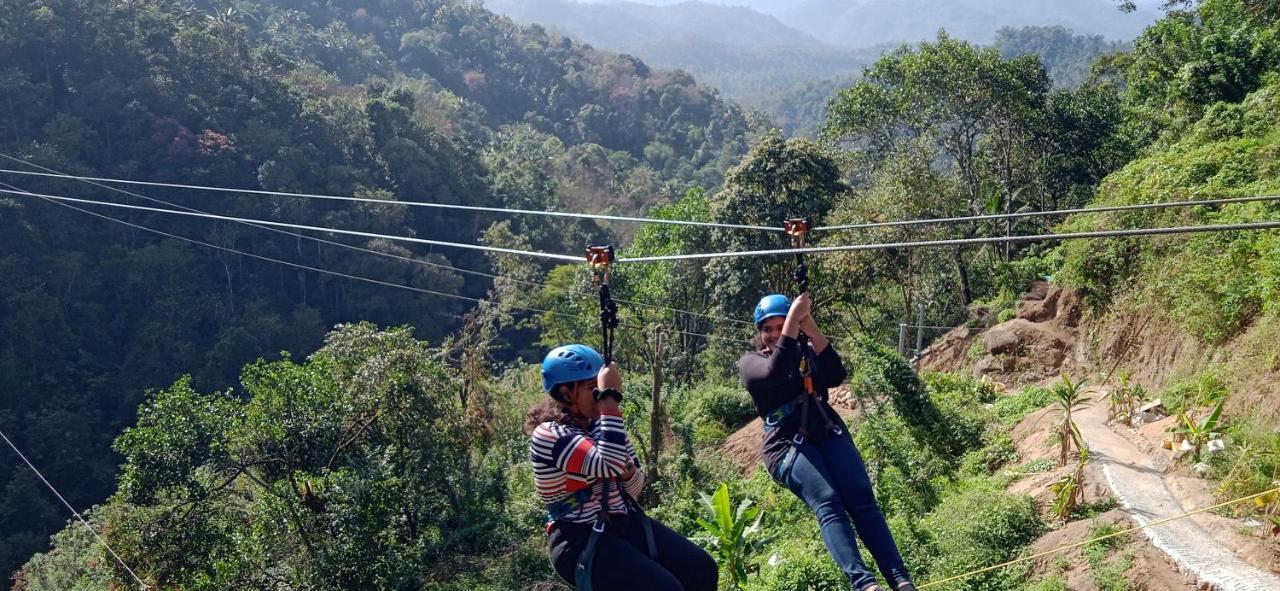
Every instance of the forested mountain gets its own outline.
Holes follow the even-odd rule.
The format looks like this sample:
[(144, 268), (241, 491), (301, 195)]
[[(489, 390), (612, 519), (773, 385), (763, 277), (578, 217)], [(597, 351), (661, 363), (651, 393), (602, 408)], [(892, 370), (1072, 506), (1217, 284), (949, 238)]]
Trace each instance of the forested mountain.
[(746, 8), (688, 1), (658, 7), (636, 2), (585, 3), (574, 0), (486, 0), (486, 6), (520, 22), (541, 24), (598, 47), (634, 55), (657, 67), (683, 69), (737, 101), (748, 106), (761, 106), (771, 92), (819, 80), (852, 77), (881, 52), (878, 48), (849, 49), (831, 45), (781, 23), (777, 19)]
[[(1100, 57), (1121, 52), (1129, 47), (1128, 43), (1107, 40), (1098, 35), (1077, 35), (1062, 27), (1008, 27), (998, 30), (993, 45), (1003, 57), (1010, 59), (1024, 55), (1034, 55), (1042, 62), (1054, 87), (1075, 88), (1084, 83), (1090, 74), (1093, 66)], [(810, 81), (790, 86), (781, 85), (775, 86), (750, 104), (770, 115), (772, 121), (788, 135), (814, 136), (827, 115), (828, 104), (839, 89), (850, 86), (858, 76)]]
[[(229, 1), (104, 3), (94, 0), (0, 2), (0, 152), (61, 171), (98, 176), (477, 205), (624, 212), (642, 211), (689, 186), (713, 188), (745, 149), (752, 125), (740, 110), (684, 74), (654, 70), (637, 59), (597, 51), (536, 28), (523, 28), (466, 2)], [(79, 508), (101, 501), (112, 490), (118, 461), (109, 445), (122, 426), (130, 424), (143, 393), (189, 373), (199, 388), (220, 389), (235, 384), (242, 365), (258, 357), (314, 350), (329, 326), (354, 319), (417, 327), (419, 337), (436, 340), (453, 331), (464, 305), (458, 301), (310, 273), (164, 238), (29, 198), (0, 194), (0, 267), (7, 278), (0, 289), (0, 424)], [(377, 256), (240, 225), (104, 210), (107, 215), (219, 246), (448, 294), (484, 295), (491, 281), (438, 266), (490, 267), (484, 256), (453, 250), (424, 251), (385, 241), (338, 240), (411, 261)], [(371, 204), (353, 209), (301, 201), (147, 189), (145, 195), (224, 214), (452, 241), (476, 242), (495, 218)], [(0, 569), (8, 573), (41, 547), (66, 517), (7, 452), (0, 459)], [(591, 223), (550, 225), (525, 217), (503, 230), (510, 239), (539, 250), (578, 253), (589, 240), (608, 241), (609, 232)], [(1, 175), (0, 180), (28, 190), (145, 205), (156, 204), (72, 181)], [(512, 328), (506, 358), (529, 346), (529, 335)], [(0, 168), (35, 170), (7, 158)]]

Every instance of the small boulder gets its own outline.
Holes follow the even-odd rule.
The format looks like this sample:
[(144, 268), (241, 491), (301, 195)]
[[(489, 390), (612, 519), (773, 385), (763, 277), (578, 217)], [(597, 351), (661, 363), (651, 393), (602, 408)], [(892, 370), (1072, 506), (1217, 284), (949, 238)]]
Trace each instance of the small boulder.
[(1008, 323), (1006, 323), (992, 328), (983, 335), (984, 344), (988, 352), (992, 354), (1012, 354), (1016, 352), (1019, 342), (1019, 337), (1018, 332)]
[(1224, 440), (1220, 439), (1213, 439), (1206, 444), (1204, 451), (1211, 454), (1224, 451), (1226, 447)]
[(1191, 468), (1191, 472), (1197, 477), (1201, 478), (1205, 478), (1209, 474), (1210, 468), (1208, 464), (1203, 462), (1195, 463)]

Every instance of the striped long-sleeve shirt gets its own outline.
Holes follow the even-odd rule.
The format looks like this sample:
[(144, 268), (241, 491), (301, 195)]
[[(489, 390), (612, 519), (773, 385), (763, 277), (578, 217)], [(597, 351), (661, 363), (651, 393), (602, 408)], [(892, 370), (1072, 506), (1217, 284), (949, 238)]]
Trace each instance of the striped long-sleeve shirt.
[[(600, 501), (606, 479), (612, 479), (614, 484), (609, 487), (608, 513), (623, 513), (628, 510), (619, 488), (623, 488), (633, 497), (640, 494), (644, 481), (638, 458), (625, 430), (621, 415), (603, 414), (593, 425), (589, 433), (579, 428), (554, 422), (541, 423), (532, 433), (530, 445), (531, 460), (534, 466), (536, 487), (542, 502), (550, 508), (563, 502), (584, 489), (591, 489), (590, 498), (563, 515), (559, 519), (576, 523), (589, 523), (594, 521), (600, 509)], [(630, 463), (637, 468), (630, 479), (623, 481), (622, 476)]]

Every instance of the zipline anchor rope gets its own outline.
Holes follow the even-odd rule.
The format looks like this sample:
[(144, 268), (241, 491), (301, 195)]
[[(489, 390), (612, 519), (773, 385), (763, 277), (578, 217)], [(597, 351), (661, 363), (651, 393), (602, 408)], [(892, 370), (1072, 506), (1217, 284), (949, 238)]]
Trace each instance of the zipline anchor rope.
[(1109, 534), (1062, 546), (1002, 563), (919, 585), (919, 590), (966, 578), (1017, 564), (1034, 560), (1074, 548), (1143, 530), (1201, 513), (1225, 507), (1280, 492), (1280, 486), (1269, 490), (1209, 506), (1200, 508), (1177, 515)]

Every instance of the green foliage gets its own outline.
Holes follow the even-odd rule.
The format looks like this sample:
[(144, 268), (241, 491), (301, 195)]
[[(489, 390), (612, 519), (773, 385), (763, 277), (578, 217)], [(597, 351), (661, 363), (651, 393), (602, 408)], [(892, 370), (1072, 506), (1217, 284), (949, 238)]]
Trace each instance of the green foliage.
[(1177, 424), (1170, 427), (1169, 431), (1182, 435), (1192, 447), (1192, 460), (1198, 463), (1201, 459), (1201, 452), (1212, 436), (1217, 431), (1225, 401), (1219, 401), (1204, 417), (1193, 418), (1194, 415), (1184, 410), (1179, 412), (1177, 416)]
[[(805, 139), (785, 139), (775, 131), (765, 135), (738, 165), (728, 172), (724, 185), (712, 203), (713, 218), (717, 221), (778, 227), (784, 220), (796, 217), (808, 217), (819, 224), (838, 199), (846, 196), (849, 188), (842, 179), (837, 162), (825, 147)], [(715, 259), (705, 264), (711, 298), (718, 303), (719, 316), (740, 317), (753, 308), (761, 295), (772, 292), (791, 292), (793, 288), (792, 272), (794, 263), (787, 259), (755, 260), (734, 257)], [(710, 245), (713, 250), (728, 251), (777, 248), (776, 236), (730, 229), (714, 229)]]
[(713, 495), (700, 495), (706, 517), (697, 519), (698, 524), (710, 537), (712, 553), (724, 572), (728, 574), (729, 589), (739, 589), (746, 582), (748, 573), (758, 568), (750, 562), (750, 558), (764, 545), (757, 535), (763, 515), (750, 498), (742, 500), (735, 509), (732, 507), (728, 484), (722, 481)]
[[(105, 552), (90, 532), (77, 522), (69, 522), (66, 527), (52, 536), (50, 542), (57, 551), (34, 555), (14, 576), (15, 589), (26, 591), (94, 591), (110, 588), (114, 565), (103, 560)], [(82, 515), (96, 528), (101, 528), (102, 524), (97, 511), (81, 511)]]
[[(1041, 534), (1043, 526), (1031, 498), (1007, 495), (993, 482), (982, 479), (973, 479), (960, 484), (955, 492), (945, 497), (937, 509), (922, 521), (921, 528), (931, 533), (933, 557), (927, 572), (928, 579), (939, 579), (996, 564), (1015, 557), (1017, 550)], [(988, 590), (1017, 589), (1021, 573), (1005, 569), (991, 572), (941, 586), (946, 589)]]
[[(1132, 561), (1127, 555), (1109, 559), (1116, 551), (1124, 547), (1124, 536), (1117, 536), (1085, 545), (1083, 552), (1089, 564), (1091, 577), (1096, 587), (1102, 591), (1126, 591), (1133, 586), (1125, 573), (1132, 565)], [(1110, 523), (1100, 523), (1090, 527), (1087, 537), (1091, 539), (1111, 535), (1121, 531), (1119, 527)]]
[(749, 591), (781, 591), (786, 590), (809, 591), (842, 591), (848, 587), (847, 580), (831, 559), (819, 540), (797, 541), (773, 544), (770, 553), (769, 562), (777, 566), (764, 566), (760, 577), (752, 579), (745, 588)]
[(182, 378), (169, 388), (157, 393), (143, 407), (135, 427), (129, 428), (117, 438), (115, 449), (127, 460), (119, 479), (119, 493), (131, 503), (151, 504), (159, 494), (170, 493), (191, 498), (200, 498), (209, 493), (198, 480), (197, 468), (208, 466), (219, 472), (229, 466), (231, 450), (227, 427), (242, 420), (243, 410), (236, 399), (226, 394), (203, 395), (192, 390), (190, 376)]
[(1224, 399), (1228, 394), (1228, 390), (1221, 374), (1221, 368), (1211, 366), (1205, 370), (1187, 378), (1172, 381), (1161, 392), (1161, 403), (1171, 412), (1176, 413), (1187, 410), (1193, 410), (1200, 406), (1209, 405)]
[[(1213, 469), (1211, 476), (1218, 480), (1217, 495), (1224, 500), (1238, 498), (1262, 492), (1276, 486), (1276, 477), (1280, 472), (1280, 434), (1273, 428), (1255, 418), (1245, 417), (1229, 422), (1223, 430), (1225, 438), (1229, 443), (1224, 452), (1216, 455), (1209, 462)], [(1280, 510), (1280, 502), (1273, 498), (1271, 503), (1251, 509), (1247, 507), (1237, 507), (1236, 511), (1255, 510), (1261, 512)]]
[(1017, 422), (1030, 413), (1045, 407), (1054, 402), (1054, 395), (1051, 389), (1034, 386), (1029, 386), (1012, 395), (1005, 396), (996, 401), (993, 407), (994, 414), (1006, 425), (1010, 426)]
[[(1135, 56), (1127, 73), (1129, 100), (1163, 128), (1164, 138), (1143, 157), (1111, 176), (1100, 190), (1098, 205), (1268, 194), (1277, 190), (1274, 160), (1280, 135), (1275, 134), (1275, 122), (1280, 111), (1275, 75), (1280, 59), (1275, 50), (1276, 22), (1249, 12), (1241, 0), (1218, 0), (1202, 3), (1196, 10), (1175, 13), (1153, 26), (1135, 46)], [(1113, 306), (1119, 295), (1134, 287), (1137, 302), (1147, 302), (1206, 343), (1220, 343), (1234, 336), (1262, 314), (1271, 314), (1273, 270), (1269, 262), (1274, 240), (1268, 233), (1198, 235), (1184, 240), (1111, 240), (1091, 244), (1071, 243), (1064, 245), (1063, 281), (1081, 289), (1092, 307)], [(1141, 215), (1080, 216), (1068, 222), (1067, 229), (1240, 222), (1266, 219), (1275, 212), (1273, 205), (1238, 205)]]
[(1006, 59), (1025, 54), (1033, 54), (1039, 56), (1055, 86), (1073, 88), (1081, 86), (1090, 77), (1092, 65), (1103, 55), (1117, 53), (1129, 49), (1126, 43), (1108, 40), (1101, 35), (1074, 35), (1071, 30), (1061, 26), (1027, 26), (1023, 27), (1005, 27), (996, 31), (994, 45)]
[(1195, 10), (1173, 12), (1152, 26), (1135, 41), (1133, 54), (1127, 73), (1129, 100), (1143, 108), (1153, 117), (1174, 123), (1197, 119), (1204, 108), (1218, 102), (1238, 102), (1258, 87), (1265, 73), (1274, 69), (1280, 62), (1280, 55), (1277, 51), (1275, 20), (1251, 11), (1244, 0), (1209, 0), (1198, 5)]

